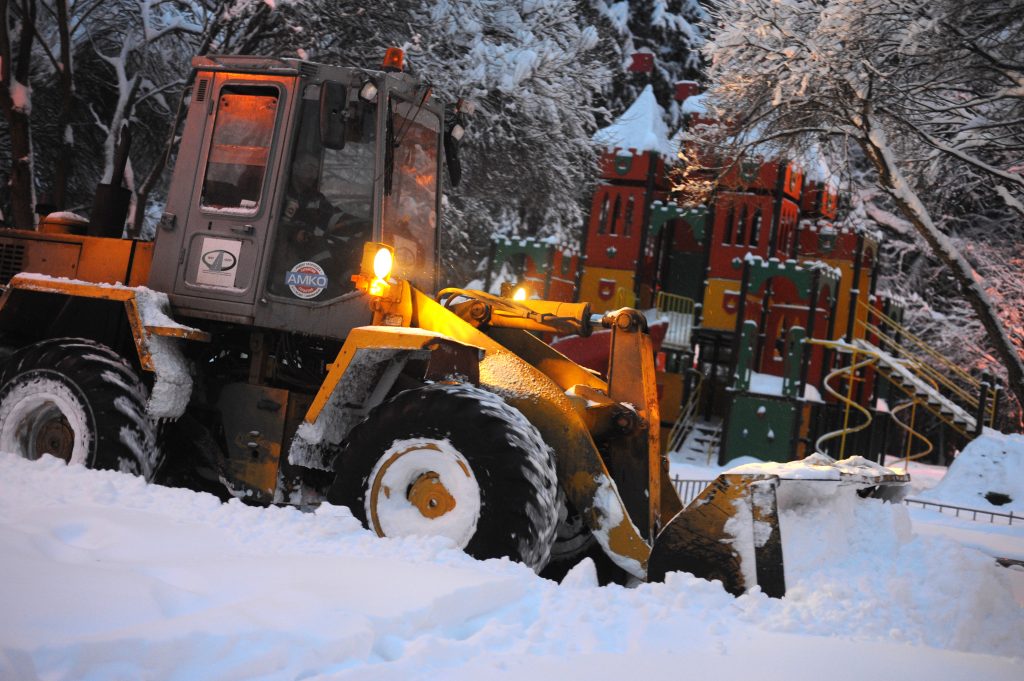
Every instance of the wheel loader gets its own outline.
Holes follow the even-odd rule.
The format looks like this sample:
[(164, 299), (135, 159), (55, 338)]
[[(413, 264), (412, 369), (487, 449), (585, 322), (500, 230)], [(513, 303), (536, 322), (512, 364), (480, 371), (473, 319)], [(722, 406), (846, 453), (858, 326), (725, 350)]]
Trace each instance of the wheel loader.
[[(287, 58), (197, 56), (167, 201), (152, 242), (122, 237), (124, 188), (105, 186), (90, 221), (67, 214), (45, 216), (36, 231), (0, 230), (0, 331), (4, 353), (0, 381), (0, 448), (34, 459), (46, 453), (91, 467), (115, 469), (256, 504), (342, 504), (378, 536), (442, 535), (477, 558), (508, 557), (555, 576), (586, 555), (596, 556), (618, 582), (658, 580), (676, 569), (717, 580), (735, 595), (756, 586), (773, 597), (785, 594), (785, 582), (776, 501), (777, 476), (721, 475), (685, 510), (667, 475), (667, 461), (660, 451), (654, 360), (644, 315), (630, 308), (593, 316), (588, 305), (508, 298), (479, 291), (438, 288), (441, 173), (459, 176), (457, 155), (464, 111), (449, 116), (428, 85), (394, 67), (382, 70), (336, 67)], [(596, 328), (612, 329), (609, 370), (600, 375), (568, 360), (539, 339), (542, 334), (588, 334)]]

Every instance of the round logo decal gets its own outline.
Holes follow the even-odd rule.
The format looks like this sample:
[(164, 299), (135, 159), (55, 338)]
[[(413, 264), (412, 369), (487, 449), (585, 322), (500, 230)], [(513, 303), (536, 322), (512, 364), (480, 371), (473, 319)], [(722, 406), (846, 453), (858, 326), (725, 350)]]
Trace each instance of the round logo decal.
[(295, 296), (304, 299), (311, 299), (319, 296), (328, 285), (328, 278), (322, 268), (317, 263), (310, 261), (303, 261), (293, 266), (291, 270), (286, 273), (286, 284)]
[(204, 252), (201, 257), (203, 264), (212, 272), (224, 272), (233, 269), (237, 263), (237, 259), (235, 254), (227, 250), (220, 249)]

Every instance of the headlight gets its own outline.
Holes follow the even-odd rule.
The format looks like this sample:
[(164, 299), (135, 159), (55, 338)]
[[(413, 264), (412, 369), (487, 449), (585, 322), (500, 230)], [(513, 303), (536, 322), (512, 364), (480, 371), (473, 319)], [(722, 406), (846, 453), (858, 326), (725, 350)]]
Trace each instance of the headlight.
[(377, 297), (385, 295), (390, 288), (389, 280), (394, 260), (393, 248), (382, 243), (370, 242), (364, 244), (363, 255), (360, 268), (360, 272), (352, 277), (358, 289)]
[(383, 280), (387, 280), (390, 276), (393, 265), (393, 255), (391, 250), (386, 247), (380, 247), (375, 254), (373, 262), (373, 271), (376, 277)]

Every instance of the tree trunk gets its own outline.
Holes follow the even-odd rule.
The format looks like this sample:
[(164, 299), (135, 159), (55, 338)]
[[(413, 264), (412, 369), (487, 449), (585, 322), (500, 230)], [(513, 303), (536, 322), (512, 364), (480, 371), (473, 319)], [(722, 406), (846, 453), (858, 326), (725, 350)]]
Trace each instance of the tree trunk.
[(882, 186), (929, 246), (934, 254), (951, 272), (963, 295), (981, 322), (990, 342), (1006, 368), (1009, 381), (1009, 388), (1020, 404), (1024, 406), (1024, 363), (1016, 347), (1007, 334), (992, 301), (985, 292), (982, 278), (942, 232), (934, 224), (927, 209), (905, 180), (891, 153), (882, 127), (870, 116), (865, 116), (860, 129), (865, 133), (858, 141), (878, 172)]
[(56, 4), (58, 20), (58, 28), (61, 52), (60, 56), (59, 89), (61, 100), (58, 118), (58, 128), (60, 132), (60, 138), (54, 173), (53, 190), (53, 205), (58, 211), (66, 208), (68, 179), (70, 175), (73, 152), (73, 143), (71, 138), (70, 127), (73, 93), (73, 78), (70, 39), (70, 32), (67, 0), (57, 0)]
[[(33, 229), (35, 222), (33, 213), (34, 195), (34, 186), (32, 174), (32, 151), (29, 114), (29, 71), (36, 13), (35, 0), (24, 0), (22, 4), (22, 15), (17, 58), (12, 58), (9, 31), (9, 5), (7, 0), (0, 0), (0, 77), (0, 106), (9, 125), (11, 161), (9, 184), (12, 208), (12, 218), (15, 226), (22, 229)], [(23, 89), (24, 102), (16, 101), (12, 93), (12, 86), (16, 84)]]
[[(127, 235), (135, 239), (141, 235), (145, 222), (146, 212), (151, 194), (161, 177), (165, 169), (177, 136), (177, 131), (185, 117), (186, 110), (183, 104), (194, 82), (192, 72), (185, 82), (182, 97), (170, 127), (170, 134), (163, 152), (157, 159), (137, 191), (135, 213)], [(214, 39), (221, 29), (220, 18), (226, 3), (221, 2), (209, 16), (215, 17), (205, 30), (195, 52), (197, 56), (207, 54)]]

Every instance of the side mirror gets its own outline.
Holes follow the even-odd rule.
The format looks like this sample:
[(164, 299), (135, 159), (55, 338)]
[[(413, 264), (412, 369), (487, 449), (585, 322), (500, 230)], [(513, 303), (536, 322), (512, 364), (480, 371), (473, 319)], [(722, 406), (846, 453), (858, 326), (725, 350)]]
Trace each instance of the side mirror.
[(319, 118), (321, 142), (324, 147), (333, 150), (339, 150), (344, 148), (346, 141), (347, 110), (348, 90), (347, 86), (337, 82), (327, 81), (321, 85), (319, 105)]
[(462, 175), (462, 169), (459, 157), (459, 150), (468, 122), (467, 118), (475, 112), (475, 104), (471, 101), (460, 98), (455, 106), (454, 115), (447, 125), (443, 138), (444, 154), (451, 186), (456, 187), (460, 183)]
[(453, 187), (457, 187), (461, 180), (462, 172), (461, 163), (459, 157), (459, 140), (461, 136), (456, 136), (452, 134), (452, 130), (450, 128), (443, 136), (444, 155), (450, 181)]

